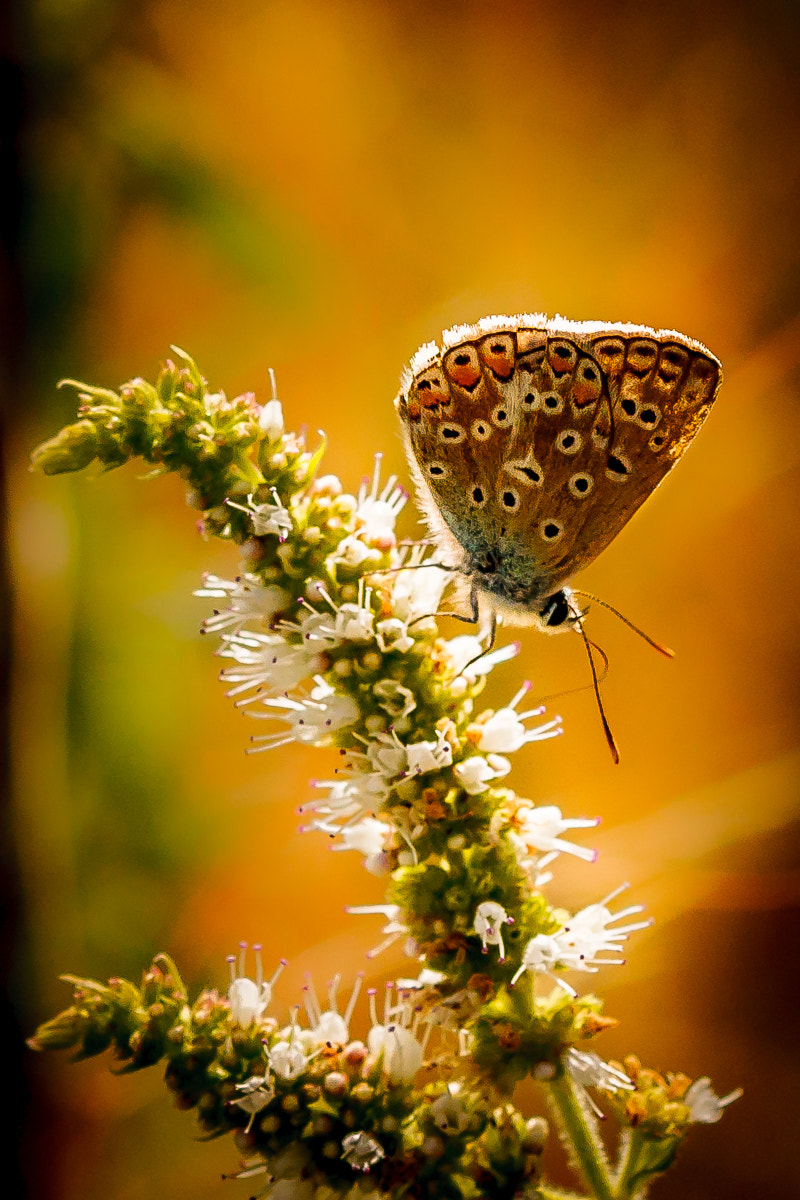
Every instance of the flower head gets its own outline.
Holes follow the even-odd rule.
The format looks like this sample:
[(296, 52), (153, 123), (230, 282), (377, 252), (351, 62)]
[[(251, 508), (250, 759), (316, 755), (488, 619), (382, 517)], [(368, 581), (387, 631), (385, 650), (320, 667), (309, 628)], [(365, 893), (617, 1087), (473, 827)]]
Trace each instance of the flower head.
[(695, 1080), (689, 1087), (684, 1095), (683, 1100), (690, 1110), (690, 1118), (693, 1123), (716, 1123), (722, 1118), (724, 1108), (738, 1099), (743, 1095), (743, 1088), (735, 1089), (722, 1098), (718, 1097), (712, 1088), (709, 1077), (702, 1077)]
[(245, 962), (248, 946), (247, 942), (241, 942), (239, 956), (231, 955), (226, 958), (230, 968), (230, 984), (228, 994), (232, 1020), (237, 1024), (245, 1028), (261, 1017), (271, 1002), (273, 987), (286, 964), (286, 960), (282, 960), (271, 978), (268, 982), (264, 980), (260, 944), (253, 944), (256, 967), (256, 976), (254, 981), (244, 974)]
[(530, 684), (526, 684), (516, 695), (509, 705), (491, 714), (486, 720), (471, 727), (470, 731), (479, 750), (489, 753), (497, 753), (504, 754), (516, 751), (528, 742), (550, 739), (561, 734), (561, 718), (557, 717), (540, 725), (529, 729), (524, 725), (524, 721), (531, 716), (540, 716), (545, 711), (541, 706), (522, 713), (516, 711), (517, 705), (530, 689)]
[(230, 600), (228, 608), (204, 620), (202, 627), (203, 633), (220, 633), (227, 629), (236, 632), (251, 624), (260, 629), (271, 626), (274, 616), (291, 605), (292, 599), (287, 590), (275, 585), (265, 585), (257, 575), (245, 574), (232, 581), (225, 580), (207, 572), (204, 576), (204, 586), (193, 593), (197, 596)]
[(505, 957), (502, 936), (502, 928), (504, 924), (513, 924), (513, 919), (499, 903), (492, 901), (485, 901), (478, 905), (474, 921), (474, 929), (481, 940), (484, 953), (486, 953), (489, 945), (495, 945), (499, 947), (499, 956), (501, 963)]

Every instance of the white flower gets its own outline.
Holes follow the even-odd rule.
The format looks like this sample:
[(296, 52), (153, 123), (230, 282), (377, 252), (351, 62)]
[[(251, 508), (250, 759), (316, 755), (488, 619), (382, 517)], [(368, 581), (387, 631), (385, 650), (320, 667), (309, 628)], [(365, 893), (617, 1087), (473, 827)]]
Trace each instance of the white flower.
[(591, 1086), (608, 1091), (633, 1090), (636, 1086), (626, 1073), (601, 1059), (597, 1054), (591, 1051), (582, 1051), (574, 1047), (570, 1047), (564, 1057), (566, 1067), (571, 1078), (582, 1087)]
[(599, 818), (564, 818), (560, 809), (553, 805), (535, 806), (529, 802), (524, 801), (519, 803), (513, 816), (512, 821), (516, 834), (526, 849), (542, 852), (565, 852), (590, 862), (596, 861), (597, 852), (577, 845), (562, 838), (562, 833), (571, 828), (587, 828), (595, 826), (599, 823)]
[(242, 941), (238, 958), (238, 975), (236, 970), (237, 958), (234, 954), (227, 957), (230, 969), (230, 984), (228, 995), (232, 1020), (245, 1029), (262, 1016), (271, 1001), (273, 987), (287, 961), (282, 960), (268, 983), (264, 980), (260, 944), (253, 944), (256, 964), (256, 977), (254, 982), (244, 974), (246, 952), (249, 945)]
[(381, 460), (383, 455), (375, 454), (375, 466), (371, 482), (367, 477), (362, 481), (357, 497), (356, 517), (368, 538), (372, 540), (381, 538), (393, 533), (397, 517), (407, 501), (408, 493), (397, 485), (397, 476), (391, 476), (379, 493)]
[(743, 1088), (736, 1089), (723, 1098), (719, 1098), (714, 1091), (708, 1077), (701, 1077), (694, 1081), (687, 1090), (683, 1098), (683, 1102), (690, 1109), (691, 1121), (697, 1123), (716, 1123), (721, 1119), (723, 1109), (743, 1095)]
[(322, 1011), (310, 975), (304, 991), (304, 1004), (309, 1021), (310, 1029), (304, 1036), (313, 1040), (316, 1045), (322, 1047), (329, 1044), (345, 1045), (349, 1040), (349, 1027), (352, 1016), (361, 988), (363, 980), (361, 975), (357, 976), (344, 1014), (339, 1014), (337, 1000), (340, 977), (338, 973), (331, 982), (328, 989), (328, 1009)]
[(234, 581), (227, 581), (208, 573), (204, 575), (204, 586), (194, 592), (195, 596), (227, 599), (231, 602), (229, 608), (204, 620), (202, 627), (203, 633), (218, 633), (231, 628), (237, 633), (247, 624), (252, 623), (261, 628), (270, 625), (275, 615), (292, 604), (292, 598), (284, 589), (274, 585), (264, 585), (258, 576), (246, 573)]
[(385, 1156), (385, 1152), (379, 1142), (371, 1135), (362, 1131), (347, 1134), (342, 1142), (342, 1159), (348, 1162), (354, 1170), (366, 1172)]
[(307, 1056), (304, 1052), (293, 1027), (291, 1036), (289, 1040), (283, 1039), (279, 1041), (268, 1050), (269, 1064), (276, 1075), (285, 1080), (292, 1080), (300, 1076), (313, 1056)]
[(342, 770), (340, 779), (334, 780), (314, 781), (313, 786), (328, 789), (328, 795), (323, 799), (311, 801), (301, 807), (300, 813), (311, 811), (318, 814), (309, 825), (301, 827), (303, 832), (316, 829), (333, 836), (341, 832), (344, 827), (334, 822), (345, 821), (349, 824), (360, 817), (377, 809), (389, 793), (389, 787), (379, 772), (346, 771)]
[(567, 1072), (577, 1086), (597, 1117), (604, 1120), (604, 1114), (593, 1098), (586, 1093), (586, 1087), (596, 1087), (606, 1091), (633, 1090), (635, 1086), (632, 1080), (620, 1069), (604, 1061), (594, 1052), (581, 1051), (571, 1046), (563, 1057)]
[(520, 643), (515, 642), (484, 653), (484, 643), (480, 636), (469, 635), (461, 635), (446, 641), (444, 645), (450, 668), (455, 676), (466, 673), (473, 677), (487, 674), (496, 666), (515, 657), (519, 653)]
[(406, 924), (398, 920), (401, 910), (398, 905), (364, 905), (360, 906), (347, 906), (346, 911), (351, 914), (360, 915), (382, 915), (387, 919), (387, 923), (383, 928), (384, 939), (379, 945), (368, 952), (367, 957), (371, 959), (376, 957), (402, 937), (408, 937), (409, 929)]
[(270, 380), (272, 397), (266, 404), (261, 407), (259, 419), (259, 426), (269, 441), (277, 441), (282, 435), (284, 431), (284, 417), (281, 403), (277, 396), (275, 374), (273, 369), (269, 367), (268, 372)]
[(344, 537), (330, 556), (328, 561), (335, 564), (339, 563), (354, 569), (360, 567), (369, 557), (381, 561), (376, 551), (371, 550), (357, 535), (349, 535)]
[(543, 974), (552, 978), (555, 982), (572, 996), (577, 994), (574, 988), (553, 974), (554, 969), (560, 964), (561, 954), (561, 947), (555, 937), (551, 935), (539, 934), (529, 940), (524, 949), (521, 963), (511, 980), (512, 986), (526, 970), (534, 974)]
[(268, 634), (246, 631), (223, 636), (223, 645), (216, 651), (219, 656), (234, 659), (239, 666), (225, 668), (220, 674), (221, 682), (236, 684), (225, 693), (230, 698), (255, 688), (266, 688), (272, 691), (286, 692), (321, 669), (324, 664), (321, 655), (312, 653), (309, 645), (292, 644), (279, 634)]
[(247, 495), (247, 504), (243, 506), (229, 499), (226, 502), (228, 507), (235, 508), (250, 515), (254, 535), (258, 537), (274, 534), (278, 536), (280, 542), (284, 542), (293, 528), (293, 522), (290, 512), (282, 503), (276, 489), (273, 486), (270, 490), (274, 500), (273, 504), (263, 503), (253, 504), (253, 494)]
[(372, 589), (366, 588), (366, 602), (357, 604), (346, 603), (341, 605), (336, 612), (334, 627), (334, 634), (338, 641), (342, 642), (347, 641), (364, 642), (374, 640), (374, 615), (369, 606), (369, 599)]
[(304, 642), (318, 642), (323, 647), (332, 647), (347, 641), (364, 642), (371, 641), (375, 638), (374, 623), (375, 617), (371, 605), (373, 589), (366, 586), (363, 577), (359, 580), (357, 602), (337, 605), (321, 584), (315, 587), (316, 594), (330, 606), (332, 613), (320, 613), (304, 601), (304, 613), (297, 622), (282, 622), (281, 628), (292, 633), (299, 633)]
[(289, 724), (287, 732), (254, 737), (252, 742), (261, 742), (265, 745), (253, 747), (254, 751), (275, 748), (295, 741), (306, 744), (325, 745), (331, 734), (355, 722), (359, 715), (358, 704), (349, 696), (338, 693), (317, 675), (317, 685), (307, 698), (265, 698), (259, 702), (270, 711), (264, 712), (247, 709), (248, 715), (255, 718), (281, 720)]
[(414, 646), (414, 639), (409, 636), (406, 623), (397, 618), (391, 617), (377, 623), (376, 628), (376, 639), (381, 652), (397, 651), (401, 653), (405, 653)]
[(505, 776), (511, 770), (511, 764), (504, 758), (499, 755), (491, 754), (486, 757), (477, 754), (469, 757), (455, 766), (454, 771), (462, 786), (469, 795), (477, 795), (486, 791), (492, 780)]
[(367, 758), (374, 769), (387, 781), (412, 775), (420, 775), (452, 765), (452, 747), (442, 730), (437, 730), (437, 741), (424, 740), (419, 742), (403, 744), (393, 729), (390, 733), (382, 731), (367, 745)]
[(383, 1053), (383, 1069), (392, 1083), (411, 1083), (422, 1065), (424, 1054), (424, 1047), (409, 1029), (395, 1022), (387, 1025), (372, 1025), (367, 1038), (367, 1047), (374, 1058)]
[(557, 717), (550, 721), (531, 729), (526, 729), (523, 723), (528, 717), (541, 715), (545, 710), (541, 707), (532, 709), (522, 713), (516, 713), (516, 706), (530, 689), (531, 684), (525, 684), (508, 706), (497, 711), (487, 720), (479, 726), (477, 748), (485, 752), (508, 753), (515, 751), (528, 742), (548, 739), (561, 734), (561, 718)]
[(406, 769), (409, 774), (420, 775), (452, 765), (452, 747), (441, 730), (437, 730), (437, 742), (425, 741), (407, 744), (405, 748), (407, 765)]
[(395, 616), (407, 624), (436, 613), (444, 590), (450, 579), (450, 573), (435, 564), (423, 561), (426, 548), (415, 546), (404, 568), (395, 575), (392, 585), (392, 608)]
[(513, 924), (513, 919), (499, 903), (491, 901), (485, 901), (478, 905), (474, 921), (474, 929), (481, 940), (484, 954), (487, 950), (489, 945), (497, 945), (499, 949), (499, 958), (502, 963), (505, 957), (502, 936), (502, 925), (507, 924)]
[(375, 858), (382, 853), (388, 836), (392, 831), (392, 826), (382, 821), (372, 817), (366, 817), (358, 822), (346, 825), (339, 830), (342, 840), (341, 844), (332, 846), (333, 850), (357, 850), (366, 858)]
[(586, 907), (574, 915), (555, 936), (561, 948), (561, 960), (569, 967), (586, 971), (596, 971), (599, 965), (622, 965), (621, 959), (598, 959), (597, 955), (605, 951), (621, 953), (619, 944), (627, 939), (630, 933), (651, 926), (652, 920), (639, 921), (610, 930), (609, 925), (644, 910), (642, 905), (630, 906), (613, 915), (606, 906), (629, 885), (623, 884), (598, 903)]

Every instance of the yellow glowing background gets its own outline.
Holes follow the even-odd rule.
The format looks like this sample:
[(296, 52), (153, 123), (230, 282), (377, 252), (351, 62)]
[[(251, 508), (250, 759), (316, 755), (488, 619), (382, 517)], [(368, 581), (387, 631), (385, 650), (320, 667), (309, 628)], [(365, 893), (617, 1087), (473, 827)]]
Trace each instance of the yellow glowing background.
[[(798, 463), (800, 459), (799, 8), (790, 4), (391, 3), (362, 0), (165, 0), (130, 4), (90, 1), (30, 5), (19, 51), (29, 79), (23, 128), (19, 303), (12, 306), (11, 562), (15, 589), (12, 842), (19, 865), (24, 921), (10, 983), (23, 1034), (69, 1000), (58, 973), (137, 976), (157, 950), (170, 951), (194, 987), (226, 984), (225, 956), (243, 939), (263, 941), (267, 964), (289, 957), (276, 1004), (284, 1012), (311, 970), (317, 983), (366, 969), (369, 983), (409, 968), (398, 949), (367, 963), (380, 923), (344, 915), (344, 904), (379, 901), (383, 884), (319, 837), (295, 833), (310, 778), (329, 775), (335, 754), (299, 748), (246, 758), (249, 725), (223, 696), (211, 645), (197, 635), (208, 604), (190, 597), (204, 570), (236, 574), (234, 550), (200, 540), (176, 479), (141, 480), (138, 466), (100, 477), (47, 479), (25, 473), (28, 450), (73, 415), (73, 396), (54, 387), (65, 374), (115, 386), (136, 373), (153, 377), (171, 342), (189, 349), (214, 387), (268, 395), (267, 367), (275, 368), (288, 425), (328, 434), (326, 467), (354, 489), (380, 449), (390, 470), (408, 480), (392, 404), (402, 363), (445, 326), (493, 312), (542, 311), (676, 328), (705, 342), (725, 365), (725, 386), (697, 446), (581, 581), (678, 653), (669, 664), (600, 609), (589, 620), (612, 665), (603, 694), (623, 758), (612, 766), (589, 691), (558, 698), (566, 736), (516, 755), (512, 780), (519, 793), (604, 822), (586, 837), (601, 853), (596, 867), (562, 861), (550, 896), (576, 908), (628, 880), (657, 923), (630, 943), (626, 968), (606, 970), (595, 982), (622, 1025), (594, 1047), (608, 1058), (634, 1049), (653, 1067), (710, 1075), (721, 1094), (742, 1083), (746, 1095), (717, 1126), (697, 1131), (657, 1195), (685, 1200), (787, 1197), (797, 1186), (797, 902)], [(230, 1139), (198, 1146), (191, 1115), (174, 1111), (156, 1071), (115, 1081), (106, 1058), (70, 1068), (63, 1057), (29, 1058), (34, 1093), (24, 1158), (36, 1200), (245, 1199), (249, 1185), (220, 1182), (239, 1158)], [(579, 639), (524, 632), (522, 658), (494, 673), (487, 701), (499, 705), (528, 676), (541, 697), (585, 685), (588, 671)], [(409, 505), (400, 532), (418, 530)], [(550, 1170), (567, 1183), (554, 1146)]]

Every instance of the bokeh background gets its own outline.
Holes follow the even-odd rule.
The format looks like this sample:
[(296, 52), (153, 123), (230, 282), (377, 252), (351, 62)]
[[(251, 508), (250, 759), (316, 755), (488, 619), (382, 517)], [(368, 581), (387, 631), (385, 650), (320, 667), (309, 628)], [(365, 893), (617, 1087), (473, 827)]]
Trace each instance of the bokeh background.
[[(800, 8), (792, 2), (447, 3), (351, 0), (37, 0), (5, 18), (7, 298), (4, 314), (13, 631), (10, 725), (14, 753), (4, 846), (10, 1017), (23, 1035), (69, 1000), (58, 973), (137, 975), (159, 949), (173, 953), (193, 987), (226, 983), (225, 957), (242, 938), (264, 942), (267, 962), (290, 958), (276, 1001), (285, 1011), (309, 970), (318, 983), (366, 968), (371, 983), (408, 967), (398, 951), (365, 963), (379, 924), (344, 915), (344, 904), (379, 901), (383, 888), (357, 861), (296, 830), (309, 779), (329, 774), (333, 755), (299, 748), (247, 758), (248, 724), (223, 697), (211, 646), (197, 635), (207, 604), (191, 597), (203, 570), (236, 573), (232, 550), (200, 540), (176, 479), (143, 480), (135, 465), (103, 477), (44, 479), (26, 472), (29, 448), (72, 417), (73, 396), (54, 387), (63, 375), (115, 386), (136, 373), (153, 377), (171, 342), (191, 350), (214, 387), (267, 394), (267, 367), (275, 368), (289, 425), (328, 433), (327, 467), (354, 488), (380, 448), (390, 468), (408, 479), (391, 404), (402, 362), (444, 326), (494, 312), (536, 310), (678, 328), (704, 341), (724, 362), (727, 382), (705, 430), (680, 467), (581, 581), (678, 651), (669, 664), (600, 609), (590, 625), (612, 663), (603, 692), (623, 758), (612, 766), (589, 690), (550, 702), (564, 717), (566, 736), (515, 756), (516, 790), (575, 815), (602, 815), (597, 866), (563, 864), (550, 895), (572, 907), (595, 900), (626, 879), (658, 923), (630, 944), (629, 963), (596, 979), (621, 1026), (596, 1047), (610, 1057), (635, 1049), (652, 1066), (710, 1075), (720, 1094), (742, 1083), (747, 1092), (719, 1125), (695, 1131), (659, 1196), (781, 1199), (797, 1191), (797, 984), (798, 600), (800, 57)], [(103, 1060), (72, 1066), (56, 1055), (34, 1057), (13, 1039), (5, 1063), (28, 1074), (14, 1089), (27, 1194), (42, 1200), (246, 1197), (248, 1185), (220, 1182), (238, 1159), (231, 1141), (197, 1144), (191, 1115), (173, 1110), (156, 1071), (118, 1081)], [(488, 701), (500, 704), (526, 675), (541, 697), (587, 684), (580, 641), (524, 632), (522, 660), (495, 673)], [(549, 1169), (569, 1181), (553, 1145)], [(418, 529), (409, 507), (402, 533)]]

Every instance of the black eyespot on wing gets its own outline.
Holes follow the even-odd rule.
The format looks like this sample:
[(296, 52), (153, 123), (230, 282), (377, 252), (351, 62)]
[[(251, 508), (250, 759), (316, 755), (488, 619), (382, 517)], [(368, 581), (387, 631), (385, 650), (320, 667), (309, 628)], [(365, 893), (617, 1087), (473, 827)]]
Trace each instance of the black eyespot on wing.
[(623, 477), (627, 476), (630, 471), (630, 465), (618, 456), (611, 454), (608, 459), (607, 470), (611, 473), (618, 476)]
[(634, 400), (628, 398), (622, 400), (620, 406), (625, 413), (630, 416), (635, 415), (637, 406)]
[(582, 472), (572, 476), (568, 483), (568, 488), (572, 495), (579, 499), (586, 497), (592, 489), (594, 481), (591, 475)]
[(560, 538), (563, 533), (563, 526), (557, 521), (548, 519), (543, 521), (539, 528), (540, 534), (544, 541), (552, 542)]

